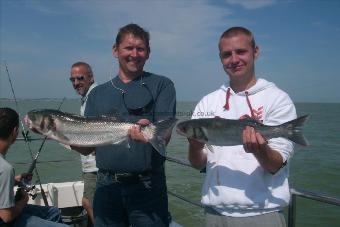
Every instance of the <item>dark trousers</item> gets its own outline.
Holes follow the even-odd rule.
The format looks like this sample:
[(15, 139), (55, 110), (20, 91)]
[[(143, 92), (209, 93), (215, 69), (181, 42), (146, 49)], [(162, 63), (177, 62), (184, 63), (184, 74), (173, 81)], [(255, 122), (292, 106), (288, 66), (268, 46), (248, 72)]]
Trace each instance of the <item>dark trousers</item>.
[(59, 209), (55, 207), (50, 207), (34, 205), (28, 204), (23, 210), (20, 216), (16, 218), (14, 222), (10, 224), (6, 225), (1, 221), (0, 222), (0, 226), (8, 226), (19, 227), (23, 226), (28, 227), (65, 227), (68, 225), (62, 224), (61, 215)]
[(128, 226), (137, 227), (165, 227), (169, 226), (168, 211), (168, 202), (166, 184), (164, 171), (149, 174), (149, 175), (117, 180), (113, 174), (102, 171), (98, 171), (97, 180), (97, 185), (93, 205), (94, 209), (95, 227), (101, 227), (105, 226), (118, 227)]

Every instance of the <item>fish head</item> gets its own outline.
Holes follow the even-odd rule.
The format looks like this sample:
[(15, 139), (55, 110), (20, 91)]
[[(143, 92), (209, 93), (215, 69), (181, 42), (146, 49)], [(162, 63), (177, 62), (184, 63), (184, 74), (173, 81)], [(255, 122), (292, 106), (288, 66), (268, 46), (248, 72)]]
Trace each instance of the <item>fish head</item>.
[(207, 143), (208, 141), (207, 133), (206, 132), (205, 125), (206, 125), (202, 119), (193, 119), (189, 120), (178, 123), (176, 129), (177, 133), (188, 138), (189, 139), (193, 139), (202, 143)]
[(53, 117), (48, 111), (40, 110), (33, 110), (28, 112), (24, 118), (24, 121), (27, 127), (33, 131), (41, 134), (46, 135), (55, 129), (55, 125)]
[(178, 123), (176, 127), (176, 132), (179, 134), (188, 138), (192, 138), (194, 135), (194, 131), (193, 127), (190, 123), (189, 121), (185, 121)]

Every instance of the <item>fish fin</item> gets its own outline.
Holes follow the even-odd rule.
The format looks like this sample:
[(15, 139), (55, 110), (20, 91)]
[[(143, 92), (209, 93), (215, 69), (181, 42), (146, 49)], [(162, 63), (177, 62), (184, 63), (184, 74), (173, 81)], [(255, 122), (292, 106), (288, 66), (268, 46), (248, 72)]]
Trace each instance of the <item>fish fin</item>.
[(125, 119), (121, 116), (111, 115), (102, 115), (101, 117), (106, 119), (110, 121), (119, 122), (124, 122), (127, 120)]
[(47, 137), (49, 137), (60, 142), (61, 143), (67, 145), (69, 145), (69, 138), (64, 135), (63, 134), (56, 131), (52, 133), (54, 134), (50, 136)]
[(208, 144), (207, 142), (209, 141), (208, 136), (208, 131), (207, 129), (203, 127), (195, 128), (201, 132), (200, 137), (204, 138), (196, 141), (198, 141), (202, 143), (204, 143), (206, 148), (213, 153), (214, 153), (214, 149), (213, 149), (212, 145)]
[(118, 110), (114, 109), (115, 110), (112, 110), (110, 114), (105, 115), (101, 115), (101, 117), (106, 118), (109, 120), (114, 121), (125, 122), (126, 120)]
[(213, 146), (209, 144), (205, 144), (208, 150), (212, 152), (213, 154), (214, 152)]
[(242, 121), (246, 123), (246, 125), (253, 127), (259, 126), (263, 126), (263, 123), (258, 119), (253, 118), (248, 115), (244, 115), (246, 116), (242, 116), (244, 117), (239, 120)]
[(126, 146), (126, 148), (130, 149), (131, 145), (130, 147), (130, 140), (132, 139), (128, 138), (127, 140), (123, 140), (121, 143), (121, 144)]
[(291, 121), (287, 122), (282, 125), (283, 126), (287, 128), (289, 132), (288, 135), (288, 139), (289, 139), (294, 142), (303, 146), (308, 146), (310, 145), (308, 141), (302, 133), (302, 129), (301, 128), (304, 124), (309, 118), (309, 115), (305, 115)]
[(173, 128), (178, 119), (174, 118), (167, 118), (169, 119), (162, 120), (144, 127), (143, 134), (144, 137), (148, 139), (150, 144), (157, 150), (159, 154), (165, 157), (166, 155), (166, 141), (165, 139), (169, 137), (171, 134)]
[(117, 145), (124, 146), (129, 149), (131, 147), (130, 144), (131, 138), (128, 137), (127, 139), (124, 139), (110, 143), (113, 145)]
[(246, 120), (244, 121), (248, 120), (252, 121), (255, 119), (251, 117), (247, 114), (240, 117), (242, 118), (239, 120)]
[(65, 148), (69, 150), (72, 150), (70, 146), (71, 145), (64, 144), (60, 142), (59, 141), (59, 145), (60, 145)]
[[(208, 133), (209, 134), (207, 129), (203, 127), (200, 127), (199, 130), (201, 131), (202, 135), (201, 136), (203, 137), (204, 141), (208, 141), (209, 141), (208, 137)], [(203, 142), (205, 143), (207, 142)]]

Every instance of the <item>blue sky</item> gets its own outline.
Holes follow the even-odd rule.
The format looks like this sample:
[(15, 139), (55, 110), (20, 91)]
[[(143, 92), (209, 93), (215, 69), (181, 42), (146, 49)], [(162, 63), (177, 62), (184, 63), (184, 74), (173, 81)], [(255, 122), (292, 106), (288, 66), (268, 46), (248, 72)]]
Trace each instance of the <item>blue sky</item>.
[(116, 75), (117, 69), (116, 59), (112, 55), (111, 48), (117, 32), (119, 28), (131, 22), (139, 24), (151, 33), (151, 57), (144, 68), (148, 71), (167, 76), (175, 83), (178, 100), (198, 101), (206, 94), (216, 89), (229, 79), (224, 72), (218, 57), (218, 39), (222, 32), (232, 26), (244, 26), (252, 30), (262, 53), (256, 63), (256, 75), (276, 83), (279, 87), (288, 92), (294, 102), (340, 102), (340, 62), (340, 0), (228, 0), (212, 1), (190, 0), (129, 0), (125, 1), (113, 0), (70, 0), (46, 1), (0, 0), (1, 7), (0, 42), (1, 74), (0, 81), (0, 98), (13, 98), (4, 66), (6, 60), (17, 98), (76, 98), (77, 96), (68, 80), (70, 67), (76, 61), (85, 61), (92, 65), (98, 83), (106, 82), (112, 75)]

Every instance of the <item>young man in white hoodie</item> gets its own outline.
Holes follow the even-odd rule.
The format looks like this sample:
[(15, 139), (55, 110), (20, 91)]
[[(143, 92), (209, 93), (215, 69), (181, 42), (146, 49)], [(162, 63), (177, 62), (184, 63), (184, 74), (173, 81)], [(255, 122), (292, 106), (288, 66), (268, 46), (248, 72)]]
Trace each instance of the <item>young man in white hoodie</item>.
[[(207, 149), (204, 144), (189, 139), (189, 159), (193, 166), (198, 169), (206, 168), (206, 175), (202, 191), (202, 202), (206, 207), (206, 226), (256, 226), (286, 226), (282, 210), (289, 202), (288, 168), (286, 164), (293, 155), (293, 143), (283, 138), (275, 138), (268, 140), (253, 128), (247, 126), (243, 132), (243, 144), (235, 146), (213, 146), (213, 152)], [(192, 118), (199, 118), (218, 117), (230, 119), (243, 119), (249, 117), (256, 119), (266, 125), (278, 125), (296, 118), (295, 106), (289, 96), (272, 83), (255, 77), (255, 61), (259, 56), (259, 48), (255, 43), (254, 37), (248, 29), (241, 27), (232, 27), (223, 33), (219, 43), (220, 59), (224, 69), (229, 77), (229, 83), (225, 83), (217, 90), (205, 96), (196, 106)]]

